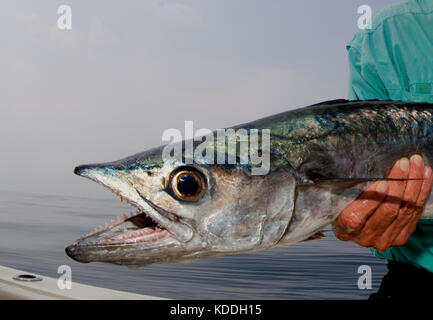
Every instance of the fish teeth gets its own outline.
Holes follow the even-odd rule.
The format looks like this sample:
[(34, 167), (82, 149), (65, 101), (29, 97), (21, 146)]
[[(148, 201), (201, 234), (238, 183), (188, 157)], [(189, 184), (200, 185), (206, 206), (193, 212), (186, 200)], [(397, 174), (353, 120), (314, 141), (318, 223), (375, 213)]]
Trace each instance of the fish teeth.
[(95, 228), (89, 233), (85, 236), (90, 236), (96, 233), (104, 231), (114, 227), (122, 223), (127, 220), (136, 216), (140, 214), (144, 214), (149, 217), (158, 225), (154, 227), (147, 227), (140, 229), (127, 233), (119, 235), (112, 239), (103, 239), (97, 243), (106, 244), (112, 243), (117, 240), (130, 241), (134, 242), (145, 241), (150, 237), (152, 238), (157, 237), (157, 238), (161, 237), (161, 232), (165, 231), (165, 229), (159, 225), (158, 221), (154, 220), (156, 219), (150, 215), (148, 215), (144, 212), (132, 212), (132, 210), (129, 214), (123, 213), (122, 216), (118, 216), (108, 222), (109, 223), (105, 222), (105, 224)]

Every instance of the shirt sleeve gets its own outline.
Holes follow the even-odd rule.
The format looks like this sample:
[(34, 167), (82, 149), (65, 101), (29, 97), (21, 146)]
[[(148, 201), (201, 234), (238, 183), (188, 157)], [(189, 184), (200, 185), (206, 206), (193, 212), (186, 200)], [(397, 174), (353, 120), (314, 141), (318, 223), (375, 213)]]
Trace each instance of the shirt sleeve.
[(376, 63), (373, 55), (372, 55), (369, 47), (365, 45), (360, 49), (349, 45), (347, 46), (350, 72), (349, 89), (348, 96), (349, 100), (365, 100), (374, 99), (385, 100), (390, 99), (389, 95), (375, 67)]

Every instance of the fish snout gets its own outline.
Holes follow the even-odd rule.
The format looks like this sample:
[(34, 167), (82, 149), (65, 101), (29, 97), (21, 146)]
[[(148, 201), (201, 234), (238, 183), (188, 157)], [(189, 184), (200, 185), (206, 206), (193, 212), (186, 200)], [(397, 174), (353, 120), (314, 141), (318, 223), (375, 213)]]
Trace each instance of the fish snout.
[(74, 174), (81, 176), (87, 176), (87, 173), (90, 171), (98, 169), (104, 169), (109, 168), (109, 165), (105, 164), (86, 164), (84, 165), (80, 165), (74, 168)]
[(83, 258), (82, 251), (78, 246), (74, 245), (71, 245), (67, 247), (66, 246), (65, 251), (66, 253), (69, 257), (78, 262), (85, 263), (86, 263), (90, 262)]
[(82, 175), (82, 172), (89, 166), (85, 165), (81, 165), (74, 168), (74, 174), (78, 175)]

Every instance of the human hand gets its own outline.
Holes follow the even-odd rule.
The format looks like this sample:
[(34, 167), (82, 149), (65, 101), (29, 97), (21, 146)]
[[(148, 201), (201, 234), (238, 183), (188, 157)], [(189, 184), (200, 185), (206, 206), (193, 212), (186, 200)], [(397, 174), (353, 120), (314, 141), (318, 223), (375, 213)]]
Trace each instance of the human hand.
[(334, 233), (338, 239), (345, 241), (353, 241), (364, 247), (372, 247), (380, 251), (384, 251), (393, 246), (403, 246), (415, 229), (431, 190), (433, 178), (431, 168), (425, 165), (421, 156), (415, 155), (409, 159), (403, 158), (396, 162), (388, 177), (396, 179), (417, 179), (419, 180), (396, 181), (381, 181), (375, 182), (341, 212), (333, 226)]

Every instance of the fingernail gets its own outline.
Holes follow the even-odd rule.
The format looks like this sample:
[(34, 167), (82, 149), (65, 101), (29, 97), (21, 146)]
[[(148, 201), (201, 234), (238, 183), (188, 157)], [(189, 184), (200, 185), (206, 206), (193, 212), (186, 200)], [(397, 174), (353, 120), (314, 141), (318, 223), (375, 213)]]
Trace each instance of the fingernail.
[(430, 178), (432, 173), (432, 169), (429, 167), (425, 167), (424, 172), (424, 178)]
[(407, 172), (409, 168), (409, 160), (407, 158), (403, 158), (399, 160), (399, 166), (402, 171)]
[(410, 160), (417, 166), (422, 167), (423, 163), (423, 160), (421, 156), (419, 155), (413, 155)]
[(376, 191), (379, 193), (383, 193), (387, 190), (388, 184), (386, 181), (381, 181), (381, 183), (380, 181), (376, 187)]

